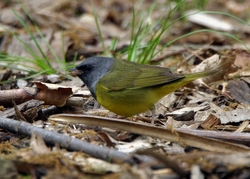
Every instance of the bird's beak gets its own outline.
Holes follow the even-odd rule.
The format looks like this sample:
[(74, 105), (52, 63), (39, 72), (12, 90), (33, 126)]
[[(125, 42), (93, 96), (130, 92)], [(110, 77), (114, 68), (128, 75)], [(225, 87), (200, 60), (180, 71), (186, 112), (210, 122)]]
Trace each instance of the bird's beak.
[(70, 75), (75, 76), (81, 75), (82, 73), (82, 71), (75, 68), (73, 68), (69, 70), (70, 74)]

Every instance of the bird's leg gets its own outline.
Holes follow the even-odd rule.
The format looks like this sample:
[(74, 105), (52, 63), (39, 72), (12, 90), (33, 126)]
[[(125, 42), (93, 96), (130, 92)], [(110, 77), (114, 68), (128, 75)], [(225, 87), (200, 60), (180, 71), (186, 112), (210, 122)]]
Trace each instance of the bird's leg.
[(95, 99), (93, 109), (97, 109), (101, 107), (99, 103), (98, 103)]
[(151, 110), (152, 115), (151, 124), (154, 124), (155, 120), (155, 116), (156, 118), (155, 113), (155, 106), (154, 104)]

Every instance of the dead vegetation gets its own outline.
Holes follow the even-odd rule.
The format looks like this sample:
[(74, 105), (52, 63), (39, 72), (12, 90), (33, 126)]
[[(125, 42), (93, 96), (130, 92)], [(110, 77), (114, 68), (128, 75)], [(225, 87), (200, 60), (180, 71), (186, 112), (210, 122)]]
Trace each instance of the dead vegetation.
[[(158, 48), (162, 47), (169, 42), (174, 41), (151, 59), (151, 64), (156, 64), (173, 69), (179, 73), (192, 73), (217, 67), (227, 61), (227, 66), (222, 66), (220, 74), (196, 81), (166, 96), (157, 103), (155, 112), (157, 119), (154, 125), (150, 124), (151, 113), (146, 113), (130, 118), (124, 118), (108, 111), (97, 104), (86, 87), (78, 78), (69, 76), (67, 71), (75, 59), (78, 63), (84, 58), (103, 54), (125, 59), (129, 56), (125, 52), (131, 42), (131, 25), (133, 9), (140, 11), (151, 8), (154, 1), (144, 1), (140, 4), (135, 1), (116, 0), (108, 1), (93, 0), (93, 7), (90, 1), (76, 0), (77, 1), (63, 0), (51, 1), (25, 0), (15, 1), (0, 1), (0, 151), (0, 175), (4, 178), (66, 178), (137, 178), (143, 179), (178, 178), (207, 179), (222, 178), (250, 178), (249, 150), (250, 132), (249, 117), (250, 109), (249, 50), (250, 28), (247, 23), (241, 23), (233, 18), (216, 13), (203, 13), (194, 15), (178, 21), (162, 35)], [(250, 5), (249, 1), (209, 1), (203, 8), (219, 12), (228, 12), (248, 22)], [(161, 17), (167, 14), (167, 2), (157, 1), (149, 19), (145, 19), (147, 23), (151, 24)], [(181, 35), (208, 28), (212, 31), (203, 31), (178, 39)], [(175, 18), (194, 11), (179, 11)], [(119, 39), (114, 49), (110, 49), (115, 39)], [(96, 20), (100, 27), (102, 39), (98, 30)], [(235, 35), (236, 39), (226, 34)], [(221, 33), (214, 33), (215, 29)], [(191, 6), (188, 10), (193, 10)]]

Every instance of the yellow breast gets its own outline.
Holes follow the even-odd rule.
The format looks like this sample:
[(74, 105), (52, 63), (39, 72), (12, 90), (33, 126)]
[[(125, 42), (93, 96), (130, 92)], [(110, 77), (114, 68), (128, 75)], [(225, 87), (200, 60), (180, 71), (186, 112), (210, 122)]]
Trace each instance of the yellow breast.
[(129, 117), (149, 110), (153, 107), (154, 103), (158, 101), (158, 97), (157, 100), (151, 90), (145, 89), (128, 89), (113, 91), (109, 91), (104, 87), (100, 85), (97, 85), (96, 92), (97, 100), (102, 106), (111, 111), (117, 114)]

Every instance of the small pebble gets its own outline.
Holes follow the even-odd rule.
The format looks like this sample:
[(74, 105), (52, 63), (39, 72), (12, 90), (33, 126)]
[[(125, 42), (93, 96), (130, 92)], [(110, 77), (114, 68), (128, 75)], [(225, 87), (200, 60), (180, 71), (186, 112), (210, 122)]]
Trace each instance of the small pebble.
[(28, 82), (22, 79), (19, 79), (17, 82), (17, 86), (20, 88), (25, 87), (28, 85)]

